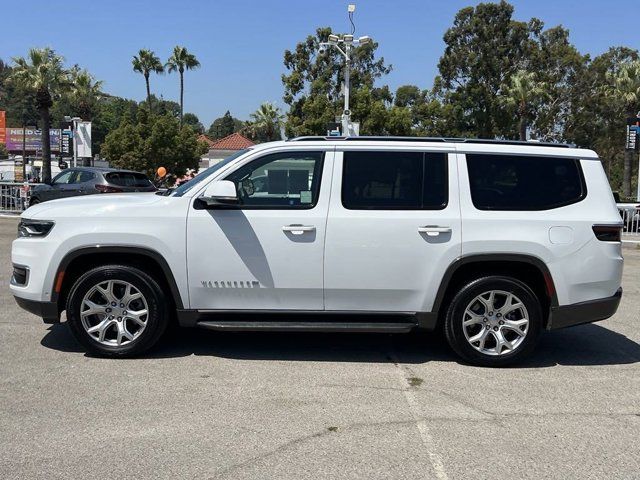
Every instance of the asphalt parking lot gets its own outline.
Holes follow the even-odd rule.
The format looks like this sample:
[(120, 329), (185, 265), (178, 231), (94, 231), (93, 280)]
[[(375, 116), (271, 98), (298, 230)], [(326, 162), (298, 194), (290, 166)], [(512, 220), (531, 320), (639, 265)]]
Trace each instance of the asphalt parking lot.
[(619, 312), (608, 321), (545, 334), (535, 355), (518, 368), (484, 369), (461, 364), (438, 335), (284, 334), (223, 334), (198, 330), (178, 331), (144, 359), (106, 360), (86, 356), (63, 324), (50, 326), (18, 308), (8, 291), (11, 240), (15, 237), (16, 219), (0, 219), (0, 257), (3, 269), (0, 302), (0, 477), (6, 479), (44, 478), (158, 478), (299, 479), (336, 478), (391, 479), (582, 478), (640, 478), (640, 249), (625, 248), (624, 296)]

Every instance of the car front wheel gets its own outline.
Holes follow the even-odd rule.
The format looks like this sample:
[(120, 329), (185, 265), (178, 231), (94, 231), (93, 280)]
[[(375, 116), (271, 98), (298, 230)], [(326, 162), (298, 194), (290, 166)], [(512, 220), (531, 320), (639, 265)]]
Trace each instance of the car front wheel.
[(514, 278), (499, 276), (489, 276), (471, 281), (462, 287), (452, 300), (447, 311), (445, 323), (445, 332), (447, 339), (453, 350), (470, 363), (481, 366), (505, 366), (520, 361), (534, 349), (542, 328), (542, 316), (540, 303), (536, 296), (526, 284)]
[(67, 320), (72, 332), (79, 342), (91, 353), (103, 356), (120, 357), (137, 355), (152, 347), (158, 340), (166, 328), (168, 322), (167, 307), (164, 295), (158, 283), (146, 273), (136, 268), (120, 265), (107, 265), (90, 270), (79, 278), (72, 287), (67, 302)]

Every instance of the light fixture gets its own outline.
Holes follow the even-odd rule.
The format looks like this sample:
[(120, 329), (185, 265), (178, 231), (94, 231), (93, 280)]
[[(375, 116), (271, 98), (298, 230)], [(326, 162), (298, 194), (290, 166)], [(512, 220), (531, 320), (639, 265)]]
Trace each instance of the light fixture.
[(368, 36), (363, 36), (359, 37), (358, 41), (360, 45), (364, 45), (372, 42), (372, 39)]
[(352, 13), (355, 12), (356, 6), (355, 4), (349, 4), (348, 7), (348, 13)]
[(343, 38), (344, 43), (352, 43), (354, 38), (353, 35), (344, 35)]
[(339, 37), (338, 36), (334, 34), (330, 34), (328, 37), (328, 41), (332, 43), (337, 43), (339, 41)]

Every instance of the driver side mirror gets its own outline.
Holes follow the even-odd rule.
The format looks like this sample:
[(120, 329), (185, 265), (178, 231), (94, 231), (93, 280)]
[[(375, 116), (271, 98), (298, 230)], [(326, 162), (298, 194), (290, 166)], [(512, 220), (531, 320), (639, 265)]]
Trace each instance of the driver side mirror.
[(203, 195), (197, 199), (197, 204), (200, 209), (211, 209), (234, 208), (239, 204), (235, 183), (228, 180), (221, 180), (219, 181), (215, 181), (207, 187)]

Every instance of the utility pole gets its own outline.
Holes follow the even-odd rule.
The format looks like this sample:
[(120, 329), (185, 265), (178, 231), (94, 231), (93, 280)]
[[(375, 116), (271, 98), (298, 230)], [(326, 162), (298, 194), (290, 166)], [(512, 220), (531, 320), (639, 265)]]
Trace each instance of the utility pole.
[(370, 43), (373, 40), (368, 36), (362, 36), (354, 40), (355, 25), (353, 23), (353, 14), (355, 10), (355, 5), (351, 4), (348, 7), (349, 18), (352, 25), (352, 33), (348, 35), (343, 35), (339, 36), (334, 34), (329, 35), (327, 42), (321, 42), (319, 48), (319, 53), (322, 54), (330, 47), (334, 47), (341, 53), (345, 60), (344, 75), (344, 103), (343, 112), (341, 117), (342, 131), (342, 136), (350, 136), (355, 134), (351, 120), (351, 113), (349, 104), (350, 90), (350, 54), (352, 48)]
[(79, 117), (75, 117), (65, 116), (64, 118), (65, 122), (72, 123), (73, 152), (73, 166), (77, 168), (77, 136), (78, 138), (77, 128), (78, 122), (80, 122), (83, 120)]

